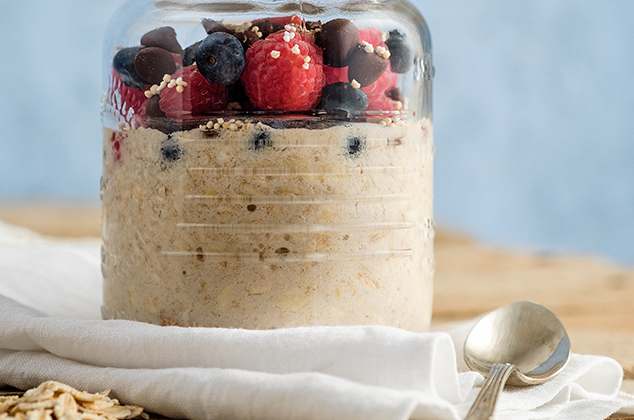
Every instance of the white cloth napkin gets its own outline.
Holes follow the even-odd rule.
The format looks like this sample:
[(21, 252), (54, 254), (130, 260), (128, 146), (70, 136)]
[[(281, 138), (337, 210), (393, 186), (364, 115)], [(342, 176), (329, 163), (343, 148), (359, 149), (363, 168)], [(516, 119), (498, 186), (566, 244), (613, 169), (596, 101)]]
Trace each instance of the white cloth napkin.
[[(72, 242), (47, 239), (0, 222), (0, 383), (26, 389), (47, 380), (56, 380), (93, 392), (109, 388), (124, 403), (138, 404), (153, 412), (176, 418), (201, 419), (365, 419), (460, 419), (464, 417), (483, 382), (479, 374), (468, 372), (457, 353), (471, 324), (464, 324), (449, 332), (416, 333), (380, 326), (295, 328), (269, 331), (164, 327), (128, 321), (104, 321), (99, 319), (101, 284), (99, 243), (95, 241)], [(614, 360), (605, 357), (574, 354), (564, 372), (547, 384), (529, 388), (506, 389), (499, 402), (496, 419), (602, 419), (619, 410), (634, 409), (634, 400), (619, 392), (623, 370)]]

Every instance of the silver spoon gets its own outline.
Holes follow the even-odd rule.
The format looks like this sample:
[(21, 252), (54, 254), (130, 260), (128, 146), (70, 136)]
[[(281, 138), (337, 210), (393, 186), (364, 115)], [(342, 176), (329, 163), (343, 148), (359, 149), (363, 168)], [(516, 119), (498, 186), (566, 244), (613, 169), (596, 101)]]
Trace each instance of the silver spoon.
[(570, 358), (570, 342), (564, 327), (556, 316), (543, 306), (527, 301), (521, 301), (496, 309), (480, 319), (468, 335), (464, 345), (464, 359), (470, 369), (485, 375), (487, 379), (465, 419), (466, 420), (492, 420), (496, 403), (505, 383), (516, 386), (524, 386), (540, 384), (551, 379), (563, 370)]

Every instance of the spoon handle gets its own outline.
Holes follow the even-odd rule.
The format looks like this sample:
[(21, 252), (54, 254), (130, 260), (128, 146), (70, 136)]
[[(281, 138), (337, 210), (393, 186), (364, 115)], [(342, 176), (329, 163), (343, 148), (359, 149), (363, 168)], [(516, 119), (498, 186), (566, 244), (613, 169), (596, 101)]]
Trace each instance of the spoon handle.
[(475, 400), (470, 410), (464, 420), (489, 420), (493, 419), (494, 410), (501, 392), (505, 384), (515, 367), (513, 364), (494, 364), (492, 367), (487, 379)]

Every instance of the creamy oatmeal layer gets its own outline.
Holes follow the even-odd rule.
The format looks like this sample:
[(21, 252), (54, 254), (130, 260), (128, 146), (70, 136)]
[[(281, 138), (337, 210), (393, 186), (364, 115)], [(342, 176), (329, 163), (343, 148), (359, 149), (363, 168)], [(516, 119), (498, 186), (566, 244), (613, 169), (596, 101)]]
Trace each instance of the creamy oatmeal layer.
[(104, 317), (133, 319), (156, 324), (263, 329), (309, 325), (383, 324), (418, 331), (427, 329), (431, 314), (433, 270), (432, 166), (434, 150), (430, 120), (349, 124), (320, 129), (291, 128), (275, 129), (261, 123), (223, 122), (167, 135), (155, 129), (138, 128), (125, 131), (104, 130), (104, 173), (102, 182), (103, 228)]

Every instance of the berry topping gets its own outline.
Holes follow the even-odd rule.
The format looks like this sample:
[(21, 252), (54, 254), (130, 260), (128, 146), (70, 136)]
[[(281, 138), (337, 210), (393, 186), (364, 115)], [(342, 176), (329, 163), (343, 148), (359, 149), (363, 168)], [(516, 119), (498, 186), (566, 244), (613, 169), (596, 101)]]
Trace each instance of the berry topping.
[(317, 33), (317, 43), (323, 50), (323, 63), (332, 67), (343, 67), (347, 66), (351, 55), (356, 49), (359, 43), (359, 31), (355, 25), (350, 21), (346, 19), (336, 19), (330, 21), (323, 25), (321, 31)]
[(349, 112), (362, 111), (366, 109), (368, 105), (368, 100), (367, 96), (363, 90), (358, 88), (354, 88), (350, 83), (342, 82), (338, 82), (326, 86), (322, 92), (322, 100), (320, 108), (327, 111), (343, 110)]
[[(396, 87), (398, 83), (398, 75), (390, 70), (389, 60), (386, 60), (388, 64), (387, 68), (379, 78), (373, 83), (362, 88), (367, 95), (368, 99), (368, 106), (367, 110), (378, 110), (389, 111), (399, 109), (400, 106), (398, 102), (387, 96), (387, 93)], [(382, 34), (378, 29), (372, 28), (361, 28), (359, 31), (362, 47), (369, 49), (370, 44), (375, 51), (385, 49), (382, 55), (388, 55), (388, 51), (385, 44), (382, 40)], [(350, 68), (335, 68), (324, 65), (324, 73), (328, 84), (339, 82), (349, 82), (349, 77), (348, 72)], [(359, 83), (354, 78), (352, 84)]]
[(195, 54), (195, 62), (200, 72), (206, 79), (212, 83), (223, 85), (228, 85), (234, 83), (240, 78), (245, 66), (245, 56), (243, 48), (240, 42), (233, 36), (223, 32), (216, 32), (207, 36), (198, 47)]
[(141, 45), (148, 47), (156, 47), (161, 48), (176, 54), (182, 54), (182, 48), (176, 38), (176, 33), (174, 29), (168, 26), (169, 27), (161, 27), (153, 30), (145, 34), (141, 39)]
[(379, 47), (388, 48), (383, 40), (383, 34), (379, 29), (371, 27), (359, 28), (360, 42), (364, 42), (372, 45), (376, 50)]
[(318, 104), (323, 84), (322, 56), (321, 51), (315, 44), (310, 35), (291, 31), (281, 31), (255, 43), (246, 53), (247, 63), (242, 77), (242, 81), (247, 95), (254, 106), (262, 110), (274, 110), (303, 111), (312, 109)]
[(110, 139), (111, 143), (112, 151), (111, 150), (113, 162), (118, 162), (122, 159), (122, 154), (121, 149), (122, 143), (124, 143), (127, 137), (127, 134), (120, 132), (113, 132), (113, 133)]
[(398, 74), (391, 71), (388, 66), (388, 68), (377, 81), (363, 89), (366, 93), (368, 97), (368, 110), (379, 110), (388, 111), (400, 109), (402, 107), (395, 100), (391, 99), (388, 95), (396, 86), (398, 82)]
[(396, 73), (406, 73), (411, 68), (412, 62), (412, 53), (406, 42), (404, 34), (397, 30), (393, 30), (389, 32), (389, 37), (385, 42), (391, 54), (390, 57), (391, 70)]
[(148, 86), (148, 83), (142, 79), (135, 69), (134, 63), (135, 57), (139, 51), (145, 48), (143, 47), (131, 47), (129, 48), (125, 48), (119, 51), (114, 57), (113, 62), (113, 66), (119, 75), (125, 85), (134, 88), (143, 89)]
[(347, 139), (347, 154), (353, 156), (357, 155), (365, 148), (366, 140), (364, 137), (352, 137)]
[(112, 71), (109, 84), (109, 88), (106, 94), (105, 107), (105, 114), (114, 118), (113, 124), (127, 126), (133, 128), (144, 126), (145, 110), (145, 105), (148, 99), (142, 91), (136, 88), (130, 87), (125, 84), (117, 71)]
[(224, 25), (220, 22), (210, 19), (203, 19), (202, 24), (207, 34), (210, 34), (218, 32), (222, 32), (226, 33), (233, 34), (233, 30), (230, 29)]
[(160, 92), (160, 107), (169, 118), (176, 119), (187, 118), (193, 115), (201, 114), (207, 111), (224, 109), (227, 104), (227, 90), (226, 86), (209, 83), (200, 73), (196, 65), (184, 67), (175, 72), (167, 84)]
[[(388, 69), (381, 75), (378, 80), (368, 86), (361, 88), (367, 94), (368, 104), (367, 110), (394, 110), (399, 109), (398, 103), (386, 94), (396, 87), (398, 80), (398, 74), (391, 72), (388, 65)], [(324, 66), (324, 72), (327, 83), (332, 84), (338, 82), (348, 82), (348, 68), (335, 68)]]
[(159, 84), (165, 74), (173, 74), (176, 70), (176, 63), (172, 54), (168, 51), (162, 48), (156, 47), (148, 47), (139, 51), (134, 58), (134, 67), (138, 75), (145, 81), (150, 84)]
[(348, 78), (351, 83), (358, 82), (362, 88), (374, 83), (384, 73), (388, 66), (388, 60), (379, 55), (370, 44), (361, 44), (352, 54), (349, 62), (348, 71)]

